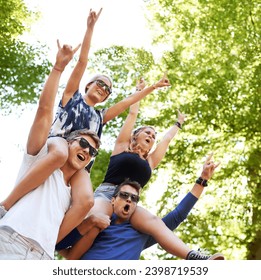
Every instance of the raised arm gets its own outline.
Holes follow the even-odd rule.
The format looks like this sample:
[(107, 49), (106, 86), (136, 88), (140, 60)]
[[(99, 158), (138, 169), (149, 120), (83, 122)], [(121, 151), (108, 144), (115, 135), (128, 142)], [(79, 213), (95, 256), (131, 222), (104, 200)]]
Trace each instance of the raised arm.
[(162, 139), (157, 145), (155, 150), (148, 156), (148, 161), (152, 169), (155, 169), (161, 161), (165, 155), (169, 145), (171, 141), (175, 136), (178, 132), (185, 120), (186, 115), (178, 111), (178, 119), (176, 123), (171, 127), (168, 130)]
[(111, 155), (113, 155), (112, 156), (120, 153), (124, 151), (128, 148), (130, 142), (131, 134), (135, 124), (137, 117), (139, 109), (139, 102), (136, 103), (130, 106), (129, 114), (128, 115), (118, 135), (115, 143), (114, 148)]
[(73, 49), (68, 45), (64, 45), (61, 48), (59, 41), (57, 40), (58, 51), (56, 57), (56, 61), (52, 69), (41, 93), (37, 110), (34, 121), (31, 128), (28, 138), (27, 145), (27, 150), (28, 154), (32, 155), (36, 155), (40, 150), (46, 142), (53, 119), (53, 109), (61, 75), (63, 71), (66, 66), (71, 60), (76, 51), (79, 49), (80, 45)]
[(196, 183), (193, 187), (191, 191), (191, 192), (195, 197), (199, 198), (202, 193), (204, 189), (207, 185), (207, 181), (211, 179), (214, 173), (216, 168), (220, 165), (220, 162), (216, 164), (214, 163), (213, 158), (213, 153), (211, 153), (206, 159), (205, 163), (204, 163), (202, 171), (200, 176)]
[(62, 100), (62, 104), (64, 107), (79, 87), (81, 80), (87, 66), (89, 53), (94, 27), (101, 13), (102, 9), (102, 7), (99, 12), (96, 14), (96, 12), (95, 12), (90, 9), (89, 15), (87, 19), (87, 29), (85, 33), (81, 47), (80, 55), (77, 63), (69, 79), (63, 94)]
[(165, 72), (163, 76), (156, 84), (155, 82), (155, 84), (145, 88), (141, 91), (137, 91), (133, 94), (122, 100), (111, 107), (107, 110), (104, 116), (103, 123), (105, 123), (115, 118), (116, 117), (128, 108), (128, 107), (144, 98), (154, 90), (158, 88), (167, 87), (165, 86), (170, 86), (169, 79), (168, 81), (167, 76)]
[[(118, 154), (126, 150), (129, 145), (132, 131), (134, 127), (139, 111), (139, 106), (140, 102), (137, 102), (130, 106), (129, 113), (122, 127), (116, 140), (114, 148), (112, 152), (112, 155)], [(138, 91), (140, 91), (144, 89), (145, 85), (144, 79), (142, 78), (137, 82), (136, 89)]]
[[(200, 181), (196, 180), (196, 182), (189, 193), (184, 197), (177, 207), (165, 216), (162, 220), (170, 230), (174, 230), (185, 220), (192, 209), (200, 197), (203, 192), (205, 188), (204, 186), (198, 183)], [(213, 154), (210, 154), (207, 158), (204, 164), (200, 177), (204, 180), (208, 181), (213, 175), (215, 170), (219, 165), (219, 163), (215, 164), (212, 159)], [(151, 237), (150, 236), (143, 249), (145, 249), (157, 243), (156, 240)]]

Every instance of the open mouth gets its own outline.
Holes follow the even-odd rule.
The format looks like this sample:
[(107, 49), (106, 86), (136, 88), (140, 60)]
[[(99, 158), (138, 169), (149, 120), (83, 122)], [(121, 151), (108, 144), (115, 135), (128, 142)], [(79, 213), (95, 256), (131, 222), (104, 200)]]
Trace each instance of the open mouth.
[(130, 205), (128, 204), (127, 203), (124, 207), (124, 212), (128, 212), (130, 208)]
[(85, 161), (85, 157), (81, 154), (77, 154), (78, 159), (82, 160), (80, 161)]
[(150, 139), (146, 139), (144, 140), (148, 143), (150, 143)]

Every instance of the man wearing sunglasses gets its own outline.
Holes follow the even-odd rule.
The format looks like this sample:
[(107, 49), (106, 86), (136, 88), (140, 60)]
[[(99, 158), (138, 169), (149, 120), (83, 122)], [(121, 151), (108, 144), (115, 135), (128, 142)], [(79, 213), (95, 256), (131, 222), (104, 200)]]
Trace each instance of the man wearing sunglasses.
[[(73, 131), (81, 129), (88, 129), (94, 131), (100, 137), (102, 133), (103, 125), (116, 117), (131, 105), (145, 97), (157, 88), (163, 88), (169, 86), (170, 84), (166, 74), (156, 83), (145, 88), (145, 83), (143, 82), (134, 93), (108, 108), (99, 110), (95, 106), (105, 101), (110, 95), (112, 91), (112, 81), (108, 76), (99, 74), (94, 76), (87, 82), (84, 95), (80, 91), (80, 87), (81, 81), (87, 66), (90, 47), (95, 25), (101, 13), (102, 9), (97, 13), (90, 9), (87, 21), (87, 27), (83, 39), (78, 60), (69, 78), (65, 88), (54, 119), (52, 115), (55, 98), (58, 89), (58, 85), (55, 80), (56, 91), (50, 91), (45, 105), (52, 108), (51, 110), (45, 110), (47, 116), (42, 116), (43, 119), (51, 118), (53, 122), (50, 128), (49, 135), (48, 155), (41, 161), (41, 167), (36, 168), (32, 166), (31, 170), (25, 174), (24, 178), (17, 183), (14, 188), (16, 191), (11, 193), (4, 201), (0, 202), (0, 207), (8, 210), (21, 198), (44, 181), (55, 170), (60, 168), (68, 158), (66, 137)], [(79, 170), (71, 181), (72, 187), (72, 206), (66, 214), (66, 226), (62, 227), (59, 233), (58, 242), (71, 231), (70, 230), (80, 224), (94, 204), (93, 191), (89, 173), (94, 160), (92, 160), (85, 170)], [(55, 65), (54, 70), (58, 76), (63, 72), (64, 68), (59, 65)]]
[(79, 140), (79, 144), (81, 148), (86, 149), (87, 147), (89, 155), (93, 158), (97, 156), (98, 154), (98, 150), (92, 146), (90, 144), (84, 137), (77, 137), (73, 139), (75, 140)]
[[(137, 182), (127, 180), (120, 185), (116, 187), (111, 203), (112, 203), (114, 212), (112, 217), (110, 226), (101, 232), (95, 240), (91, 248), (86, 253), (82, 245), (82, 240), (87, 237), (80, 235), (85, 232), (84, 222), (70, 233), (63, 241), (58, 244), (56, 248), (62, 256), (68, 259), (78, 259), (80, 255), (82, 260), (139, 260), (141, 251), (157, 243), (151, 236), (137, 231), (133, 228), (129, 221), (136, 207), (139, 200), (140, 186)], [(172, 230), (176, 229), (182, 221), (184, 221), (207, 185), (207, 180), (198, 179), (191, 190), (183, 199), (176, 208), (162, 219), (167, 226)], [(203, 254), (201, 252), (192, 250), (187, 254), (187, 259), (192, 260), (224, 260), (224, 255), (217, 253), (211, 256)], [(209, 180), (212, 176), (216, 167), (220, 164), (214, 164), (210, 155), (203, 166), (201, 176)], [(62, 249), (69, 246), (73, 246), (68, 249)]]
[[(97, 134), (87, 129), (84, 129), (71, 132), (66, 139), (68, 154), (67, 160), (62, 167), (52, 172), (50, 176), (37, 187), (22, 197), (7, 211), (0, 205), (0, 260), (7, 260), (11, 259), (16, 260), (30, 259), (33, 260), (49, 260), (54, 258), (55, 244), (56, 244), (59, 231), (64, 222), (65, 213), (70, 209), (72, 197), (71, 192), (71, 179), (76, 172), (84, 169), (91, 159), (97, 155), (100, 142), (99, 138)], [(29, 171), (32, 165), (37, 169), (48, 153), (49, 146), (48, 135), (52, 122), (52, 104), (50, 104), (50, 95), (55, 94), (57, 90), (61, 72), (54, 68), (64, 69), (78, 48), (73, 49), (69, 46), (65, 45), (61, 48), (58, 42), (58, 51), (55, 64), (47, 80), (44, 88), (41, 94), (37, 111), (28, 138), (26, 149), (21, 167), (19, 172), (17, 181), (20, 182)], [(46, 166), (47, 169), (52, 167)]]

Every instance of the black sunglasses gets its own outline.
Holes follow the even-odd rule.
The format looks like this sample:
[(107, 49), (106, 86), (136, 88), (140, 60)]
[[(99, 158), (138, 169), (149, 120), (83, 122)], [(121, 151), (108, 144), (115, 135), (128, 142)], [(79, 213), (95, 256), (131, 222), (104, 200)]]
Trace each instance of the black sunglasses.
[(112, 93), (112, 91), (110, 87), (104, 82), (101, 80), (96, 80), (93, 82), (96, 82), (97, 86), (98, 86), (104, 90), (108, 95)]
[(77, 137), (73, 139), (75, 140), (79, 140), (79, 144), (81, 148), (85, 149), (88, 148), (89, 150), (89, 155), (92, 157), (96, 157), (98, 154), (98, 149), (97, 151), (94, 147), (93, 148), (90, 144), (85, 138), (81, 137)]
[(127, 200), (130, 196), (132, 202), (137, 203), (138, 203), (138, 202), (140, 198), (138, 195), (132, 194), (127, 192), (119, 191), (117, 195), (115, 196), (118, 196), (124, 200), (127, 201)]

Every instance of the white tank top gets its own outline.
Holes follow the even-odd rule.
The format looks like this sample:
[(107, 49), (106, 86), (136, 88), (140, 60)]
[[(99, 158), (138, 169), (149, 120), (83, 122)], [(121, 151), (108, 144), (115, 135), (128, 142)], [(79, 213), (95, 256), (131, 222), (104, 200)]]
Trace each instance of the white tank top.
[[(6, 214), (0, 221), (0, 227), (5, 226), (11, 227), (15, 231), (24, 236), (31, 239), (40, 245), (52, 259), (54, 255), (55, 246), (60, 226), (66, 212), (69, 209), (71, 197), (71, 188), (65, 185), (62, 171), (58, 168), (43, 184), (20, 199)], [(32, 156), (25, 153), (23, 160), (18, 176), (17, 182), (30, 167), (39, 159), (47, 154), (47, 145), (45, 145), (37, 156)]]

